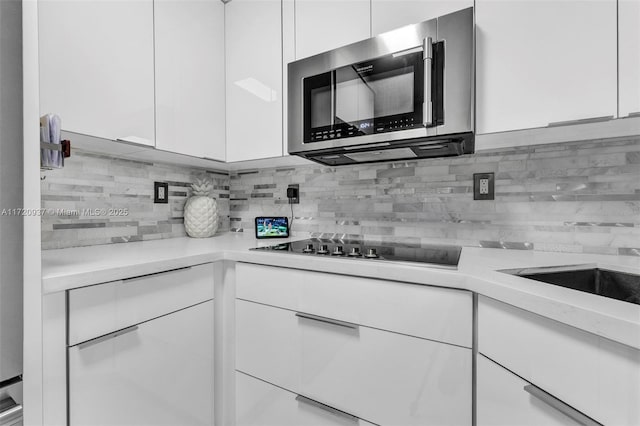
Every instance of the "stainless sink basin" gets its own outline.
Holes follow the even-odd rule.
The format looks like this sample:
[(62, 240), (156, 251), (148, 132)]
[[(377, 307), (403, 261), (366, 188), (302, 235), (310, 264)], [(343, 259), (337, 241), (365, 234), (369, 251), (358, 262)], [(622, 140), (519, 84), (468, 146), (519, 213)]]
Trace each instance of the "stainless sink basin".
[(533, 268), (504, 270), (502, 272), (542, 282), (610, 298), (640, 305), (640, 275), (599, 268), (594, 265), (569, 265), (571, 266)]

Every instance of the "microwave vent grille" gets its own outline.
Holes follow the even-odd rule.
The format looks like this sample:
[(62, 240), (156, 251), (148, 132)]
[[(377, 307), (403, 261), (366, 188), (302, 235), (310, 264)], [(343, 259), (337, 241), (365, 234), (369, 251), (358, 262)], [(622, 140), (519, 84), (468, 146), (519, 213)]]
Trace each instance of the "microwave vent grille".
[(362, 162), (385, 161), (413, 158), (418, 157), (412, 149), (405, 147), (406, 148), (389, 149), (381, 151), (370, 151), (355, 153), (349, 153), (343, 155), (357, 162)]

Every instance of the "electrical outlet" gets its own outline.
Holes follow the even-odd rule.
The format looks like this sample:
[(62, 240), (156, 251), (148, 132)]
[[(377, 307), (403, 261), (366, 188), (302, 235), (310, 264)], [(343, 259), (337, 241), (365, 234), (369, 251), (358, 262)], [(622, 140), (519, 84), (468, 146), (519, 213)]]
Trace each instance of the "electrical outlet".
[(287, 197), (290, 201), (290, 204), (299, 204), (300, 200), (299, 191), (299, 184), (289, 184), (287, 190)]
[(479, 193), (481, 195), (488, 195), (489, 193), (489, 179), (487, 178), (480, 178)]
[(473, 175), (474, 179), (474, 200), (494, 200), (495, 198), (494, 177), (494, 173), (478, 173)]
[(168, 183), (162, 182), (154, 182), (154, 203), (168, 203)]

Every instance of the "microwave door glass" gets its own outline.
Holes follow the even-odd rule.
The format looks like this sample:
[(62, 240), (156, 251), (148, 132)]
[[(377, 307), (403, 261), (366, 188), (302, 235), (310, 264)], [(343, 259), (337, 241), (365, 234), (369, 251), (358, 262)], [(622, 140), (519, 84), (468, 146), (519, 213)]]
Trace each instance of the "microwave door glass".
[(375, 93), (365, 80), (358, 77), (357, 73), (354, 73), (354, 78), (348, 79), (342, 78), (337, 84), (334, 71), (332, 77), (333, 84), (311, 90), (311, 127), (317, 131), (321, 131), (322, 139), (328, 139), (327, 135), (333, 130), (331, 134), (335, 137), (336, 130), (344, 128), (362, 134), (372, 133), (373, 125), (366, 125), (372, 122), (374, 115)]
[(355, 129), (359, 135), (372, 133), (373, 129), (372, 120), (374, 117), (374, 105), (376, 97), (375, 92), (365, 77), (360, 76), (353, 68), (346, 68), (338, 71), (338, 82), (335, 86), (335, 97), (336, 101), (335, 112), (335, 119), (338, 124), (348, 126)]
[(343, 67), (320, 75), (304, 79), (305, 103), (305, 142), (313, 142), (407, 129), (422, 125), (423, 83), (422, 52), (395, 58), (391, 55), (366, 63), (361, 63)]
[(414, 78), (413, 66), (402, 71), (409, 71), (398, 74), (390, 72), (384, 73), (371, 82), (376, 94), (374, 106), (374, 117), (385, 117), (405, 114), (414, 112)]
[(314, 128), (321, 128), (331, 126), (334, 122), (332, 115), (332, 90), (331, 86), (326, 86), (311, 90), (311, 126)]

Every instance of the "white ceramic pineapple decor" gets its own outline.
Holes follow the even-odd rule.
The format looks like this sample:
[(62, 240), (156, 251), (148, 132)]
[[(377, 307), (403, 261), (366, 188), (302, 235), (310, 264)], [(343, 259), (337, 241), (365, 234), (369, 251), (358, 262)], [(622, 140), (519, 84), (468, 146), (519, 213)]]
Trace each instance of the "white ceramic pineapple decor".
[(198, 238), (204, 238), (213, 236), (216, 232), (218, 228), (218, 216), (216, 200), (210, 197), (210, 193), (213, 188), (212, 182), (206, 179), (196, 179), (196, 182), (191, 185), (192, 191), (192, 196), (186, 201), (184, 209), (184, 223), (187, 234), (191, 237)]

